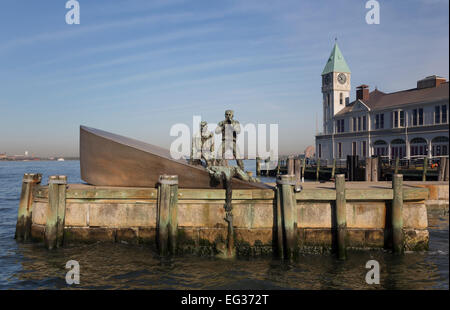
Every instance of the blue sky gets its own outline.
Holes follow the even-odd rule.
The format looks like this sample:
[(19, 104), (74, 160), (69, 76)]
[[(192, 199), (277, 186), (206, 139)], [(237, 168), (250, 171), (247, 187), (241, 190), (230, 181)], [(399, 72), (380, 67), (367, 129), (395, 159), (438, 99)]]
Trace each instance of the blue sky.
[(0, 5), (0, 153), (21, 154), (26, 150), (38, 156), (58, 155), (69, 156), (78, 154), (79, 125), (83, 124), (139, 139), (150, 143), (168, 147), (175, 138), (169, 136), (170, 127), (176, 123), (192, 124), (192, 115), (200, 115), (209, 122), (221, 121), (225, 109), (235, 109), (236, 118), (243, 123), (279, 123), (279, 153), (301, 153), (307, 145), (313, 145), (317, 119), (321, 128), (321, 73), (337, 36), (340, 47), (352, 72), (352, 101), (356, 86), (363, 83), (387, 92), (415, 87), (417, 80), (433, 73), (448, 78), (449, 56), (449, 1), (445, 0), (380, 1), (380, 25), (368, 25), (365, 21), (365, 0), (302, 1), (222, 0), (125, 0), (121, 1), (79, 0), (81, 8), (81, 25), (65, 24), (65, 0), (30, 1), (26, 0), (1, 0)]

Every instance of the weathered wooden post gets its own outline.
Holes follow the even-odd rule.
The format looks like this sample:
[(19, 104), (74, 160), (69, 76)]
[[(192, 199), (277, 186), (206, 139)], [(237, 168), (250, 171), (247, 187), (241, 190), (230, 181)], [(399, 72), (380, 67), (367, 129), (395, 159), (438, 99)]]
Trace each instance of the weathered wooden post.
[(59, 194), (59, 185), (60, 183), (59, 176), (50, 176), (48, 182), (48, 205), (46, 223), (45, 231), (44, 236), (44, 241), (46, 248), (50, 250), (57, 247), (58, 226), (58, 219), (59, 201), (60, 203)]
[(329, 178), (333, 179), (335, 178), (336, 162), (336, 160), (337, 159), (333, 158), (332, 166), (331, 177)]
[(293, 175), (295, 174), (294, 169), (294, 157), (291, 155), (290, 155), (287, 160), (287, 174), (289, 175)]
[(260, 157), (257, 157), (256, 160), (256, 176), (261, 176), (261, 161)]
[(370, 182), (372, 179), (372, 162), (370, 157), (367, 157), (365, 161), (365, 180), (366, 182)]
[(296, 203), (294, 187), (296, 182), (295, 181), (295, 175), (282, 175), (277, 178), (277, 185), (280, 201), (280, 209), (282, 232), (282, 252), (285, 258), (292, 259), (296, 254), (297, 245), (296, 240)]
[(423, 164), (423, 168), (422, 181), (424, 182), (426, 181), (426, 177), (428, 165), (428, 158), (426, 157), (424, 157)]
[(394, 253), (399, 254), (403, 253), (403, 175), (395, 174), (393, 177), (392, 186), (393, 190), (392, 213), (392, 218), (393, 240), (393, 249)]
[(399, 166), (399, 159), (398, 155), (395, 159), (395, 162), (394, 175), (397, 174), (398, 174)]
[(338, 258), (341, 260), (345, 260), (347, 255), (346, 254), (347, 225), (346, 224), (346, 201), (345, 178), (345, 174), (340, 174), (336, 176), (335, 186), (336, 192), (336, 210), (337, 228)]
[(15, 239), (18, 241), (27, 241), (30, 239), (32, 219), (31, 218), (32, 207), (33, 197), (33, 193), (35, 186), (41, 182), (42, 176), (41, 174), (24, 174), (23, 179), (21, 194), (19, 204), (18, 212), (18, 216), (16, 226)]
[(63, 245), (65, 220), (66, 200), (67, 178), (66, 176), (58, 176), (58, 204), (57, 215), (56, 230), (57, 228), (56, 237), (57, 241), (56, 246), (61, 248)]
[(372, 171), (371, 176), (371, 181), (374, 182), (378, 182), (378, 174), (379, 168), (378, 163), (379, 165), (378, 157), (373, 157), (375, 158), (371, 158), (371, 167)]
[(446, 161), (445, 168), (445, 174), (444, 181), (449, 181), (449, 159), (447, 156), (445, 163)]
[(162, 175), (159, 177), (158, 196), (158, 214), (157, 231), (158, 247), (160, 255), (164, 256), (170, 253), (176, 254), (177, 219), (178, 191), (178, 175)]
[(445, 173), (446, 159), (447, 158), (441, 157), (439, 161), (439, 170), (438, 181), (444, 181), (445, 179)]
[(300, 158), (295, 158), (294, 162), (295, 178), (296, 181), (299, 182), (301, 181), (301, 162)]
[(278, 176), (280, 174), (281, 166), (281, 160), (279, 157), (278, 162), (276, 174)]
[(303, 160), (302, 169), (301, 176), (302, 174), (302, 184), (304, 181), (305, 172), (306, 164), (306, 156)]
[(319, 182), (320, 170), (320, 159), (317, 160), (316, 171), (316, 181)]

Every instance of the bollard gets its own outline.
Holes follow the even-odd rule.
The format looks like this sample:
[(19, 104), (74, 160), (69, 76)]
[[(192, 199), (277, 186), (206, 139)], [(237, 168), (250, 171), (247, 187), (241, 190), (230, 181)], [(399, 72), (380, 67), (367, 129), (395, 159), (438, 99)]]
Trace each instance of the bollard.
[(294, 158), (293, 156), (289, 156), (287, 160), (287, 174), (289, 175), (293, 175), (295, 174), (294, 169)]
[(423, 165), (423, 169), (422, 182), (425, 182), (426, 180), (426, 176), (428, 165), (428, 158), (426, 157), (424, 157)]
[(306, 156), (303, 160), (302, 169), (302, 174), (301, 172), (302, 178), (302, 183), (304, 183), (305, 172), (306, 164)]
[(341, 260), (345, 260), (347, 256), (346, 253), (347, 226), (346, 223), (346, 201), (345, 178), (345, 174), (340, 174), (336, 176), (335, 186), (336, 192), (336, 208), (337, 230), (337, 234), (338, 258)]
[(302, 181), (301, 180), (301, 162), (300, 158), (296, 158), (294, 161), (295, 179), (298, 182)]
[(319, 182), (320, 170), (320, 159), (317, 160), (316, 171), (316, 181)]
[(296, 203), (294, 187), (295, 185), (295, 175), (282, 175), (277, 178), (277, 186), (280, 199), (280, 208), (282, 232), (283, 236), (283, 253), (285, 258), (290, 259), (295, 258), (297, 246), (296, 239)]
[(403, 253), (403, 175), (397, 174), (393, 176), (392, 186), (393, 190), (392, 213), (392, 218), (393, 240), (393, 249), (394, 253), (399, 254)]
[(378, 182), (378, 171), (379, 171), (378, 167), (379, 161), (378, 162), (378, 157), (373, 157), (375, 158), (371, 158), (371, 167), (372, 171), (371, 176), (371, 181), (374, 182)]
[(257, 157), (256, 160), (256, 174), (257, 176), (261, 176), (261, 161), (260, 157)]
[(332, 170), (330, 179), (334, 179), (335, 177), (336, 164), (336, 160), (337, 159), (333, 158), (332, 166)]
[(395, 163), (394, 174), (398, 174), (399, 166), (399, 157), (396, 157), (395, 159)]
[(372, 162), (370, 157), (367, 157), (365, 163), (365, 180), (366, 182), (370, 182), (372, 179)]
[(161, 175), (159, 178), (158, 195), (157, 242), (160, 256), (165, 256), (168, 254), (176, 254), (177, 222), (178, 194), (178, 175)]
[(50, 176), (48, 183), (48, 204), (46, 224), (44, 236), (44, 241), (46, 248), (50, 250), (56, 247), (62, 246), (63, 242), (64, 223), (65, 213), (65, 190), (67, 179), (65, 176)]
[(16, 226), (15, 239), (18, 241), (26, 241), (30, 240), (32, 219), (31, 217), (33, 198), (33, 193), (35, 186), (41, 182), (42, 176), (41, 174), (24, 174), (23, 179), (21, 194), (19, 204), (18, 212), (18, 216)]

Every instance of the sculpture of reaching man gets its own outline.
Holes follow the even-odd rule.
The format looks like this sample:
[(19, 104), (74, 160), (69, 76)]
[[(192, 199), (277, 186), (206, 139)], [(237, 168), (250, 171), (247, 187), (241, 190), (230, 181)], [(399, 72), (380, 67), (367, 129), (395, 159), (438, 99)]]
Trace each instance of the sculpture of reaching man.
[[(225, 120), (220, 122), (215, 130), (215, 134), (222, 134), (222, 156), (221, 163), (223, 166), (227, 159), (235, 159), (239, 168), (243, 171), (245, 171), (244, 166), (242, 159), (238, 158), (239, 156), (236, 144), (237, 135), (240, 134), (241, 130), (240, 124), (237, 120), (233, 120), (234, 112), (231, 110), (225, 110)], [(232, 158), (227, 155), (232, 152)]]

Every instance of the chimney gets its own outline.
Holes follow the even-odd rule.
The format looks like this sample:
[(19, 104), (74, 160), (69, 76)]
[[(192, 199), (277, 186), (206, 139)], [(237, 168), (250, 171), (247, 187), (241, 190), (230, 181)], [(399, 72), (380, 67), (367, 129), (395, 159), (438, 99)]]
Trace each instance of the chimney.
[(429, 88), (433, 88), (438, 86), (441, 84), (446, 82), (446, 79), (435, 75), (431, 75), (433, 76), (429, 76), (421, 80), (417, 81), (417, 89)]
[(369, 86), (364, 84), (359, 86), (358, 85), (356, 92), (356, 100), (367, 101), (369, 100)]

